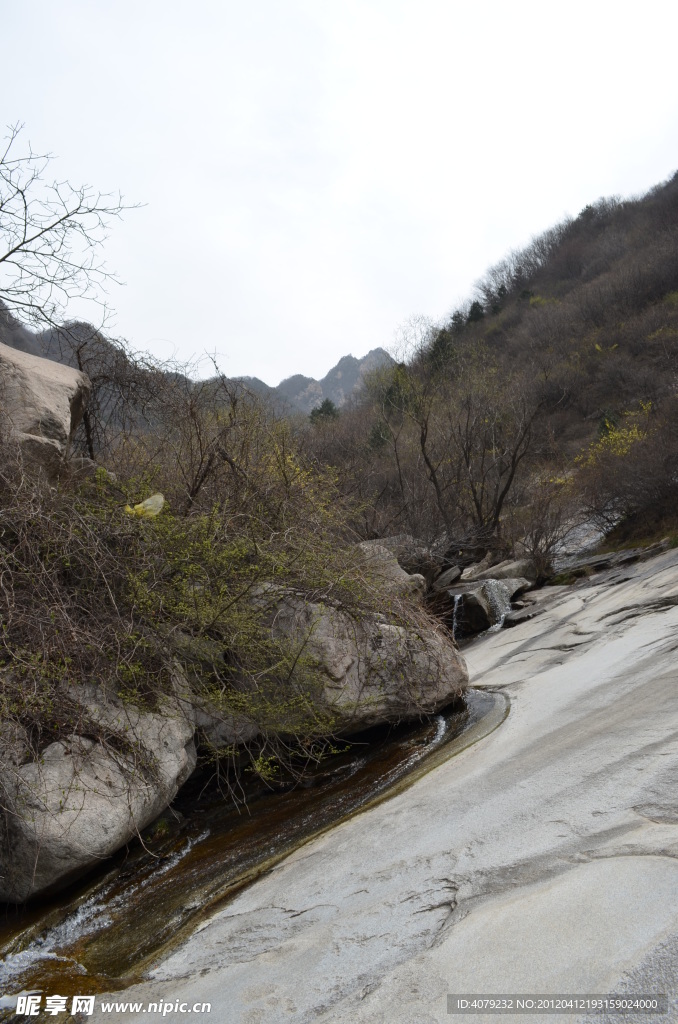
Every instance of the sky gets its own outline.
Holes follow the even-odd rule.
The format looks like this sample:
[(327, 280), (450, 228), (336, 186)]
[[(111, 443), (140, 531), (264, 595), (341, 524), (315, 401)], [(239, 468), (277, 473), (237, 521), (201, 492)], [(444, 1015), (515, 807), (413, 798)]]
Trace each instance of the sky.
[[(475, 281), (507, 252), (603, 195), (637, 196), (678, 170), (678, 91), (675, 86), (675, 44), (678, 9), (670, 0), (591, 0), (549, 5), (528, 0), (267, 0), (161, 0), (31, 0), (2, 2), (3, 60), (0, 127), (21, 122), (34, 150), (53, 153), (55, 177), (123, 193), (128, 203), (142, 204), (112, 226), (104, 254), (125, 286), (111, 286), (109, 334), (162, 359), (197, 360), (197, 373), (209, 373), (207, 354), (216, 354), (221, 369), (230, 376), (255, 375), (273, 385), (295, 372), (321, 378), (342, 356), (393, 345), (403, 324), (418, 314), (439, 321), (470, 294)], [(98, 311), (74, 304), (69, 315), (95, 320)]]

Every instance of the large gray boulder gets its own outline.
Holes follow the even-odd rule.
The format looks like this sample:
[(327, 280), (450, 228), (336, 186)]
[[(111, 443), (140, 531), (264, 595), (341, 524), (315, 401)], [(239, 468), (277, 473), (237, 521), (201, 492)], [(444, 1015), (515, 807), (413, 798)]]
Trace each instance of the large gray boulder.
[[(396, 624), (381, 613), (353, 612), (333, 601), (309, 601), (305, 595), (269, 583), (257, 587), (250, 596), (253, 613), (259, 615), (275, 641), (281, 641), (291, 654), (292, 672), (287, 663), (280, 676), (271, 676), (254, 683), (245, 676), (231, 680), (231, 687), (222, 696), (197, 697), (184, 680), (179, 686), (183, 702), (196, 722), (199, 743), (209, 748), (237, 747), (251, 742), (261, 735), (276, 736), (351, 733), (379, 724), (415, 718), (433, 712), (451, 702), (466, 688), (467, 672), (465, 664), (451, 638), (420, 610), (414, 609), (415, 625)], [(366, 562), (372, 579), (384, 584), (385, 600), (391, 590), (397, 608), (402, 608), (402, 598), (412, 598), (412, 577), (402, 571), (387, 550), (370, 547)], [(418, 595), (424, 580), (414, 577), (414, 597)], [(233, 712), (233, 689), (240, 712)]]
[(21, 902), (41, 892), (59, 889), (126, 844), (166, 808), (195, 767), (194, 724), (173, 706), (154, 713), (141, 713), (95, 693), (81, 695), (84, 708), (104, 736), (115, 737), (114, 742), (76, 733), (48, 745), (35, 760), (20, 729), (6, 727), (0, 737), (0, 789), (3, 811), (0, 821), (0, 901)]
[(271, 622), (274, 635), (290, 638), (297, 644), (310, 673), (306, 691), (319, 718), (333, 732), (356, 732), (376, 724), (404, 720), (437, 710), (461, 694), (466, 687), (468, 675), (465, 663), (455, 646), (432, 624), (415, 628), (396, 625), (379, 615), (363, 615), (357, 619), (341, 608), (307, 601), (292, 594), (280, 594)]
[(4, 424), (19, 444), (25, 461), (35, 467), (39, 467), (50, 480), (58, 475), (74, 433), (83, 415), (91, 389), (88, 378), (82, 373), (70, 367), (0, 344), (0, 407)]

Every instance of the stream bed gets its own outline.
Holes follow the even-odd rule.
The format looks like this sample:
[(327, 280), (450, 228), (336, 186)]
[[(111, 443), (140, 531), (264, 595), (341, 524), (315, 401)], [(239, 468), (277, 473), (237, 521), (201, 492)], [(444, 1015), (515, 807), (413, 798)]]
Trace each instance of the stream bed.
[(418, 777), (496, 728), (508, 714), (508, 701), (500, 693), (469, 690), (464, 700), (421, 722), (374, 730), (346, 742), (346, 749), (322, 761), (301, 784), (283, 784), (271, 790), (253, 787), (245, 805), (236, 806), (216, 785), (199, 776), (187, 782), (168, 811), (138, 839), (71, 888), (20, 908), (0, 905), (0, 996), (33, 990), (68, 996), (120, 990), (140, 980), (152, 964), (240, 891), (297, 847), (335, 824), (410, 785)]

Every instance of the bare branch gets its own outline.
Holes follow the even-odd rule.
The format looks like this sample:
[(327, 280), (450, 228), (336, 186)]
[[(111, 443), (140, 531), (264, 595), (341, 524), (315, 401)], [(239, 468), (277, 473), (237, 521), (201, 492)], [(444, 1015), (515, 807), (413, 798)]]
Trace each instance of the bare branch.
[(108, 312), (104, 296), (109, 283), (121, 283), (100, 255), (100, 249), (107, 238), (110, 222), (136, 206), (125, 203), (121, 194), (100, 192), (87, 185), (76, 187), (65, 181), (49, 181), (47, 176), (53, 157), (49, 154), (35, 154), (28, 143), (25, 152), (14, 155), (23, 126), (19, 124), (9, 127), (0, 158), (0, 301), (22, 320), (54, 327), (63, 321), (67, 305), (73, 299), (87, 299), (99, 307), (98, 319), (104, 324)]

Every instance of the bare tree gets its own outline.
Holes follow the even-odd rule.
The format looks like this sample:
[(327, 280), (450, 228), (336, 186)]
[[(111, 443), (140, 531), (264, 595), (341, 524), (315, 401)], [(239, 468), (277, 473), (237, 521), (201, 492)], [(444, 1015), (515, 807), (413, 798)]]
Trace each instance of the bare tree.
[(99, 306), (98, 318), (103, 326), (106, 318), (105, 292), (108, 283), (117, 280), (102, 258), (101, 249), (107, 237), (110, 222), (131, 206), (124, 204), (121, 194), (100, 192), (88, 185), (75, 187), (68, 182), (48, 178), (53, 156), (34, 152), (29, 144), (21, 150), (17, 143), (24, 126), (18, 124), (9, 128), (0, 153), (0, 301), (21, 320), (46, 325), (57, 325), (62, 321), (67, 304), (74, 299), (89, 299)]
[(427, 352), (417, 351), (409, 367), (404, 362), (389, 370), (373, 390), (386, 440), (390, 441), (394, 480), (393, 495), (398, 494), (404, 511), (411, 511), (420, 525), (429, 521), (434, 533), (444, 529), (450, 537), (469, 537), (495, 544), (502, 534), (501, 524), (524, 466), (536, 453), (535, 419), (541, 411), (543, 382), (517, 369), (500, 366), (483, 346), (467, 345), (446, 362), (425, 358)]

